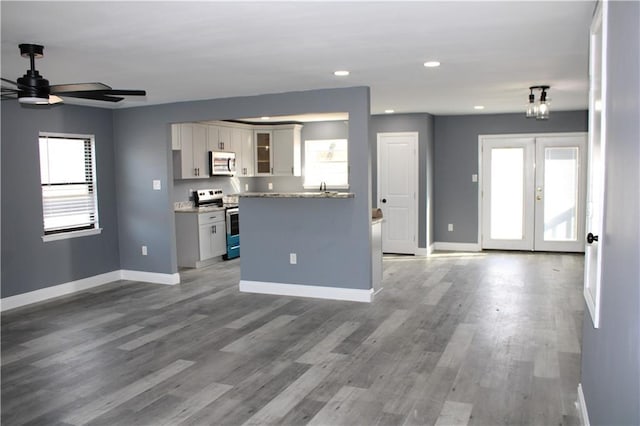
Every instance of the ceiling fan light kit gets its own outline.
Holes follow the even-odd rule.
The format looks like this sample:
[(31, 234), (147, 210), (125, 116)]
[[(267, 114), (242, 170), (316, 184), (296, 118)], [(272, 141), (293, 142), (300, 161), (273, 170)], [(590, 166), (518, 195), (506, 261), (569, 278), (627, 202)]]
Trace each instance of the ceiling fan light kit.
[[(535, 118), (538, 120), (545, 120), (549, 119), (550, 110), (549, 109), (549, 101), (547, 98), (547, 92), (551, 87), (547, 85), (530, 86), (529, 88), (530, 92), (529, 97), (529, 102), (528, 102), (525, 114), (526, 118)], [(538, 102), (535, 101), (535, 97), (534, 90), (540, 90), (540, 97)]]
[(61, 97), (71, 97), (92, 100), (112, 102), (118, 102), (124, 99), (120, 96), (146, 96), (146, 92), (142, 90), (125, 90), (113, 89), (109, 86), (102, 83), (77, 83), (58, 85), (50, 85), (48, 80), (43, 77), (35, 68), (35, 59), (43, 57), (44, 46), (35, 44), (19, 44), (21, 56), (30, 59), (30, 69), (15, 82), (2, 78), (3, 83), (10, 84), (16, 88), (2, 87), (2, 99), (17, 97), (20, 103), (41, 105), (52, 104), (62, 102)]

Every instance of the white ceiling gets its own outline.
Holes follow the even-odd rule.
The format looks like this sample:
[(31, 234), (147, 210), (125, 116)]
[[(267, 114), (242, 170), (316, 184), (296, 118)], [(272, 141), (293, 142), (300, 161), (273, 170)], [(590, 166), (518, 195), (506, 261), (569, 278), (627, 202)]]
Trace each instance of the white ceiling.
[[(115, 106), (121, 107), (336, 87), (371, 86), (371, 114), (378, 114), (393, 108), (397, 113), (424, 112), (435, 114), (477, 114), (473, 105), (485, 105), (482, 113), (523, 112), (531, 84), (549, 84), (552, 110), (586, 109), (588, 88), (588, 33), (594, 2), (573, 1), (491, 2), (478, 1), (346, 2), (17, 2), (1, 1), (2, 77), (15, 81), (28, 67), (28, 60), (19, 56), (18, 43), (44, 44), (45, 56), (36, 62), (36, 68), (53, 84), (100, 81), (118, 89), (146, 89), (147, 99), (128, 99)], [(431, 70), (422, 66), (426, 60), (439, 60), (443, 66)], [(340, 79), (332, 74), (337, 69), (348, 69), (352, 75)], [(101, 102), (101, 107), (115, 107)]]

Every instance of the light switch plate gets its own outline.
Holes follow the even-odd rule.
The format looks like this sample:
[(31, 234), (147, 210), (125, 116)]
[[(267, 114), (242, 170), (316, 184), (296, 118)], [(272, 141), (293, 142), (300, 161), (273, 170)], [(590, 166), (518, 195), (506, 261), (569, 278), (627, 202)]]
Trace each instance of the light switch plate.
[(269, 190), (273, 190), (273, 186), (272, 182), (269, 182), (268, 184), (268, 188)]
[(290, 253), (290, 264), (297, 264), (297, 254), (295, 253)]
[(472, 174), (472, 182), (478, 182), (478, 175), (476, 174)]
[(153, 180), (153, 190), (161, 190), (161, 181), (159, 180)]

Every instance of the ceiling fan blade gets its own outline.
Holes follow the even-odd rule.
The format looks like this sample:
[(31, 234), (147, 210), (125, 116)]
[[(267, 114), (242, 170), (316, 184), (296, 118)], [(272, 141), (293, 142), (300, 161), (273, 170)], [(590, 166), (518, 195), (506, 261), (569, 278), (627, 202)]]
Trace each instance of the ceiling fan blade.
[(110, 89), (112, 90), (107, 90), (106, 89), (105, 94), (110, 95), (131, 96), (146, 96), (146, 91), (144, 90), (130, 90)]
[(16, 82), (3, 78), (0, 77), (0, 80), (4, 83), (8, 83), (8, 84), (17, 88), (18, 86), (18, 84)]
[(115, 96), (111, 96), (103, 91), (76, 91), (74, 92), (70, 92), (58, 93), (59, 96), (64, 97), (71, 97), (92, 100), (112, 102), (119, 102), (125, 98)]
[(50, 106), (52, 104), (62, 103), (64, 102), (63, 99), (55, 95), (50, 95), (49, 98), (49, 102)]
[(111, 87), (102, 83), (95, 82), (93, 83), (76, 83), (70, 84), (50, 85), (50, 94), (61, 94), (71, 92), (81, 92), (98, 91), (102, 91), (111, 90)]

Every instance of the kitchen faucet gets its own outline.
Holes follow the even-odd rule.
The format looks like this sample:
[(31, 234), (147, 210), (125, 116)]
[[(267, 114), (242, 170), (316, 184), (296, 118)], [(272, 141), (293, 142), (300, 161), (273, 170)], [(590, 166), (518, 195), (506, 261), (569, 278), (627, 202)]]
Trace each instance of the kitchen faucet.
[(320, 189), (318, 190), (322, 191), (326, 191), (326, 181), (325, 183), (324, 181), (320, 183)]

